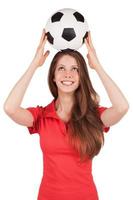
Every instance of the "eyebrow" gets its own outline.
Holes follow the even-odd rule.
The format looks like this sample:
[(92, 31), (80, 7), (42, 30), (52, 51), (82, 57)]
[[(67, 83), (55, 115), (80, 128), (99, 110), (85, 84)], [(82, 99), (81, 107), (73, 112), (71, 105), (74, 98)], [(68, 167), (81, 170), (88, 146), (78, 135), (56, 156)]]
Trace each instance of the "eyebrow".
[[(61, 66), (66, 67), (66, 66), (62, 64), (58, 64), (57, 66)], [(75, 67), (74, 66), (78, 68), (78, 65), (71, 65), (71, 67)]]

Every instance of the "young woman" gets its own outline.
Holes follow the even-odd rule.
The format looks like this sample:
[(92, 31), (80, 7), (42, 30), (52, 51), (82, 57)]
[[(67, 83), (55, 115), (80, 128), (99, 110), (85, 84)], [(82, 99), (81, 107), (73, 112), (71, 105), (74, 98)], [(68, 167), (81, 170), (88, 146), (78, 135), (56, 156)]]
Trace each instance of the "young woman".
[(104, 86), (112, 105), (110, 108), (100, 106), (99, 96), (94, 89), (90, 80), (86, 63), (82, 55), (77, 51), (71, 50), (69, 49), (58, 52), (53, 59), (49, 70), (48, 81), (50, 90), (54, 98), (47, 106), (42, 106), (23, 108), (21, 106), (22, 99), (34, 73), (41, 66), (42, 66), (49, 54), (49, 50), (44, 53), (44, 48), (47, 38), (44, 30), (43, 32), (35, 56), (28, 69), (14, 87), (5, 102), (4, 109), (8, 116), (17, 123), (26, 126), (31, 134), (38, 133), (40, 137), (40, 143), (43, 154), (44, 162), (44, 174), (39, 189), (38, 200), (98, 200), (98, 193), (93, 179), (92, 170), (92, 159), (99, 153), (104, 141), (104, 137), (103, 132), (107, 132), (111, 126), (117, 123), (127, 113), (129, 106), (126, 99), (118, 87), (105, 71), (101, 65), (97, 57), (96, 52), (92, 44), (90, 32), (85, 42), (88, 52), (87, 56), (89, 65), (92, 69), (96, 71)]

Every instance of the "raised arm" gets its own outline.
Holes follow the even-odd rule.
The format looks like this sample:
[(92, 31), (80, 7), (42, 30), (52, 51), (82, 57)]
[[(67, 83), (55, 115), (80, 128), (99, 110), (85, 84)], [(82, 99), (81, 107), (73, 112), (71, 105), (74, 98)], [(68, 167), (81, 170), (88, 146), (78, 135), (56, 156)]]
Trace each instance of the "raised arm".
[(88, 50), (88, 54), (87, 55), (89, 66), (96, 71), (99, 77), (102, 82), (105, 89), (112, 104), (112, 107), (109, 108), (104, 111), (101, 116), (101, 119), (105, 125), (106, 126), (110, 126), (116, 124), (127, 112), (129, 108), (129, 104), (128, 104), (127, 100), (122, 92), (116, 84), (105, 71), (101, 65), (96, 54), (96, 52), (92, 43), (90, 32), (89, 31), (87, 39), (85, 41), (86, 46)]
[(18, 81), (13, 88), (9, 94), (4, 104), (4, 110), (9, 117), (13, 119), (16, 123), (27, 126), (32, 126), (33, 119), (32, 115), (28, 110), (21, 107), (21, 103), (23, 99), (25, 93), (31, 80), (33, 76), (33, 75), (38, 67), (42, 66), (44, 62), (49, 54), (49, 50), (44, 53), (44, 48), (47, 38), (45, 34), (45, 31), (43, 30), (39, 44), (37, 48), (36, 53), (30, 65), (26, 71), (23, 75)]

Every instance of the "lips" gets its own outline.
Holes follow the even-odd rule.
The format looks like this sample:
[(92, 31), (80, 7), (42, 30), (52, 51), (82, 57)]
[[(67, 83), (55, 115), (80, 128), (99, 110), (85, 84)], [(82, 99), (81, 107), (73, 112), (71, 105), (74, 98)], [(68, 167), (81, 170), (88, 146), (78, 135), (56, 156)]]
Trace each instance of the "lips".
[(61, 81), (62, 84), (65, 85), (69, 86), (73, 84), (75, 82), (71, 81)]

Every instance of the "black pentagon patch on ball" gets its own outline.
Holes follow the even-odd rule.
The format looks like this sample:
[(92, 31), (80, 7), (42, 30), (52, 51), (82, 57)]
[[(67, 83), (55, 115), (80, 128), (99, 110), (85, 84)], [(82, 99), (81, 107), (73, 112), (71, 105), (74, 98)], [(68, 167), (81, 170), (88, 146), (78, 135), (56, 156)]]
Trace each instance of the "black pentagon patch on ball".
[(85, 21), (83, 15), (82, 15), (78, 12), (76, 12), (72, 15), (74, 15), (77, 21), (84, 22)]
[(54, 14), (51, 18), (52, 23), (55, 22), (56, 22), (60, 21), (62, 17), (64, 14), (60, 12), (58, 12)]
[(73, 28), (64, 28), (62, 35), (62, 36), (65, 40), (70, 41), (76, 37), (76, 36), (75, 32)]
[(83, 44), (86, 37), (87, 39), (88, 33), (88, 32), (86, 32), (83, 38), (83, 42), (82, 42)]
[(54, 40), (54, 39), (50, 33), (51, 32), (48, 32), (46, 33), (48, 41), (52, 44), (53, 44)]

